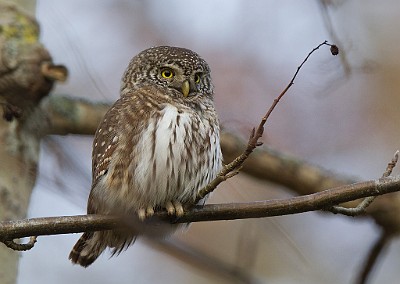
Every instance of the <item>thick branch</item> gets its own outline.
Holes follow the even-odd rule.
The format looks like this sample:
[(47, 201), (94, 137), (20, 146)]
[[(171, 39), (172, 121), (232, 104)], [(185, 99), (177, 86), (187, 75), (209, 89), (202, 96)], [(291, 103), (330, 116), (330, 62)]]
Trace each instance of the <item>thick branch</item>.
[(93, 135), (95, 132), (100, 121), (103, 117), (106, 111), (110, 108), (111, 104), (101, 103), (95, 103), (82, 99), (60, 96), (50, 96), (43, 99), (40, 106), (41, 112), (45, 114), (49, 125), (43, 125), (44, 129), (40, 132), (44, 134), (42, 135), (55, 134), (61, 135), (72, 134), (80, 134)]
[[(308, 194), (334, 187), (355, 182), (357, 181), (348, 177), (340, 176), (334, 174), (317, 166), (309, 164), (304, 161), (297, 158), (278, 151), (268, 146), (263, 146), (256, 149), (256, 154), (250, 156), (243, 165), (241, 171), (261, 179), (277, 183), (286, 186), (299, 194)], [(101, 119), (111, 104), (99, 103), (95, 103), (71, 97), (56, 96), (52, 96), (44, 99), (41, 105), (42, 112), (46, 114), (51, 125), (44, 131), (48, 134), (88, 134), (93, 135)], [(241, 154), (246, 147), (246, 143), (241, 139), (230, 133), (224, 132), (221, 136), (221, 146), (224, 157), (224, 161), (228, 163), (232, 161)]]
[[(361, 198), (380, 195), (400, 190), (400, 176), (396, 176), (352, 184), (323, 191), (318, 193), (286, 199), (269, 200), (247, 203), (213, 204), (202, 206), (197, 206), (185, 213), (183, 217), (172, 221), (177, 223), (181, 223), (205, 221), (228, 220), (277, 216), (300, 213), (325, 209), (337, 204)], [(8, 221), (0, 223), (0, 240), (11, 240), (17, 238), (32, 236), (74, 233), (87, 231), (106, 230), (112, 229), (123, 226), (127, 226), (126, 220), (122, 220), (118, 217), (95, 215), (83, 215), (81, 216), (70, 216), (60, 217), (38, 218), (16, 221)], [(172, 219), (163, 211), (161, 212), (156, 212), (154, 217), (150, 218), (148, 222), (157, 222), (158, 218), (165, 220)], [(136, 217), (130, 217), (129, 221), (138, 224)]]
[[(254, 177), (279, 184), (285, 186), (290, 189), (299, 194), (309, 194), (335, 187), (356, 182), (358, 180), (343, 175), (339, 175), (307, 162), (296, 157), (277, 150), (268, 145), (264, 145), (256, 149), (254, 154), (249, 157), (243, 165), (241, 171)], [(233, 134), (224, 132), (221, 136), (221, 146), (225, 162), (230, 162), (241, 153), (246, 146), (245, 142)]]

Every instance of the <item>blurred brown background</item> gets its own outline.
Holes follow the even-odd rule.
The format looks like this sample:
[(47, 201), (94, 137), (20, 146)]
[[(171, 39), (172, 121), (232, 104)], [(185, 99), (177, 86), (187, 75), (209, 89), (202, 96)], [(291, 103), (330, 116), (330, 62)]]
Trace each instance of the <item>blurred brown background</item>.
[[(247, 1), (239, 0), (171, 1), (43, 0), (37, 2), (36, 14), (41, 25), (42, 40), (51, 53), (55, 61), (66, 65), (70, 72), (69, 82), (57, 87), (53, 95), (65, 94), (95, 101), (114, 101), (118, 96), (120, 78), (130, 59), (141, 50), (156, 45), (172, 45), (190, 48), (203, 56), (211, 66), (216, 90), (216, 103), (224, 129), (246, 138), (275, 98), (287, 84), (297, 67), (312, 48), (325, 40), (338, 44), (344, 57), (332, 57), (326, 47), (314, 54), (302, 70), (295, 84), (273, 113), (263, 139), (269, 145), (336, 172), (363, 179), (379, 178), (387, 163), (400, 145), (399, 120), (400, 60), (398, 54), (400, 43), (399, 25), (400, 11), (397, 1), (315, 1)], [(85, 270), (70, 264), (67, 256), (78, 235), (41, 237), (33, 250), (22, 253), (18, 284), (34, 283), (236, 283), (352, 283), (371, 245), (378, 235), (378, 228), (370, 221), (318, 213), (308, 213), (294, 216), (192, 224), (187, 231), (174, 237), (175, 243), (192, 247), (199, 251), (190, 250), (195, 257), (195, 262), (174, 257), (147, 241), (141, 240), (118, 257), (110, 259), (105, 254), (91, 267)], [(30, 210), (30, 217), (84, 214), (90, 183), (91, 136), (50, 137), (42, 146), (41, 175), (33, 195)], [(257, 200), (289, 196), (290, 192), (284, 188), (258, 181), (242, 174), (221, 186), (208, 202), (216, 203)], [(395, 283), (399, 277), (400, 242), (394, 241), (383, 256), (369, 283)], [(240, 271), (245, 275), (235, 275)]]

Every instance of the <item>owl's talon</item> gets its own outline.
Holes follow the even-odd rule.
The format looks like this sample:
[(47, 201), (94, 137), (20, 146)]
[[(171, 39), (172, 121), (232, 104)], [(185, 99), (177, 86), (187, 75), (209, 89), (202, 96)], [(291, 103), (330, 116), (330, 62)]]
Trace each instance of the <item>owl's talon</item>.
[(184, 212), (184, 211), (183, 207), (181, 203), (177, 201), (168, 201), (165, 205), (165, 207), (168, 213), (168, 215), (174, 215), (178, 217), (179, 217), (183, 216)]
[(146, 210), (146, 217), (152, 217), (154, 214), (154, 208), (152, 206), (148, 206)]
[(148, 206), (145, 210), (145, 208), (141, 208), (137, 211), (138, 217), (141, 221), (143, 221), (147, 218), (152, 217), (154, 214), (154, 208), (152, 206)]
[(143, 221), (146, 217), (146, 212), (144, 208), (140, 208), (137, 212), (139, 220)]
[(165, 205), (165, 207), (168, 213), (168, 215), (174, 215), (175, 213), (175, 208), (171, 201), (168, 201)]
[(175, 215), (178, 217), (180, 217), (184, 215), (184, 211), (183, 207), (181, 203), (177, 201), (174, 201), (173, 204), (175, 208)]

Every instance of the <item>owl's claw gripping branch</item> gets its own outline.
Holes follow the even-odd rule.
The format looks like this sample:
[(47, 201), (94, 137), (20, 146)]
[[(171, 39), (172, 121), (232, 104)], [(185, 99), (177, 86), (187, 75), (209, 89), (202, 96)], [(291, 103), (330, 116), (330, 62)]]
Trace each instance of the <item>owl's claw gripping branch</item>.
[(143, 221), (147, 218), (149, 218), (153, 216), (154, 214), (154, 208), (152, 206), (148, 206), (145, 210), (145, 208), (141, 208), (137, 211), (138, 217), (141, 221)]
[(148, 206), (146, 210), (146, 217), (150, 217), (154, 215), (154, 208), (152, 206)]
[(175, 215), (178, 217), (179, 217), (183, 216), (184, 212), (184, 211), (183, 207), (181, 203), (177, 201), (170, 201), (165, 204), (165, 207), (168, 213), (168, 215)]

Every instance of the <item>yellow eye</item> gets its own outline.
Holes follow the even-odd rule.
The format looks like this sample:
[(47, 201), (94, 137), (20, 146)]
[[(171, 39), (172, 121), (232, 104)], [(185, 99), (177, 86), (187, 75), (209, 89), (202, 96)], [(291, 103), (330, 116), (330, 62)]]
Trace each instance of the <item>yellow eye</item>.
[(201, 75), (202, 74), (198, 73), (196, 74), (195, 75), (195, 82), (196, 84), (200, 83)]
[(172, 78), (174, 75), (173, 71), (170, 69), (164, 69), (161, 73), (162, 77), (168, 79)]

